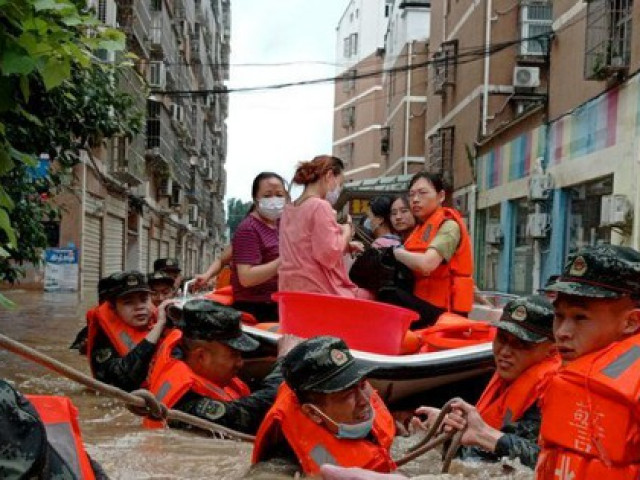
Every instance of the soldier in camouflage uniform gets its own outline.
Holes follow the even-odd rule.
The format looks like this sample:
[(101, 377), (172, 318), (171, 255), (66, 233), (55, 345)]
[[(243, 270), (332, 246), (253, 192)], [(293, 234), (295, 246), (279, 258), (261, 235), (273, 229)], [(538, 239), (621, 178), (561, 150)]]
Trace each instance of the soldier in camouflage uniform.
[[(0, 478), (5, 479), (79, 480), (73, 467), (74, 463), (68, 456), (72, 448), (62, 448), (56, 443), (57, 448), (49, 441), (46, 429), (38, 413), (32, 404), (21, 394), (4, 381), (0, 379)], [(107, 476), (97, 462), (89, 459), (96, 480), (108, 480)]]

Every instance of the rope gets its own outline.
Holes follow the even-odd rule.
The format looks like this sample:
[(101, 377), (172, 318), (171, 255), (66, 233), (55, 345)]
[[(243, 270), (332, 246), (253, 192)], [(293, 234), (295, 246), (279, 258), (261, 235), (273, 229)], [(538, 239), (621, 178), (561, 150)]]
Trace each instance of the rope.
[(255, 437), (222, 426), (209, 421), (178, 410), (169, 409), (163, 404), (148, 390), (137, 390), (130, 393), (108, 384), (99, 381), (59, 361), (0, 333), (0, 347), (17, 354), (99, 393), (113, 397), (122, 401), (133, 414), (151, 417), (156, 420), (171, 421), (177, 421), (208, 431), (216, 438), (238, 440), (248, 442), (253, 442)]
[(442, 473), (448, 473), (451, 462), (457, 451), (460, 445), (461, 439), (465, 431), (464, 429), (454, 432), (442, 432), (437, 435), (436, 434), (441, 428), (445, 415), (452, 411), (451, 403), (461, 399), (455, 398), (448, 401), (442, 408), (439, 414), (423, 439), (413, 446), (409, 448), (406, 455), (395, 461), (397, 468), (415, 459), (436, 447), (450, 440), (450, 442), (443, 452), (443, 460)]

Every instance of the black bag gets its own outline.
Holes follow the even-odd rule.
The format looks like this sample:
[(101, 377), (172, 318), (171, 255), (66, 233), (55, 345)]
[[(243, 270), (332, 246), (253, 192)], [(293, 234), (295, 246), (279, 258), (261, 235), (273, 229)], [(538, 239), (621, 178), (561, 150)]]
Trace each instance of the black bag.
[(381, 290), (387, 288), (400, 288), (409, 292), (413, 291), (414, 278), (411, 270), (403, 264), (397, 261), (393, 254), (393, 247), (379, 249), (375, 248), (370, 248), (366, 250), (356, 258), (350, 270), (349, 275), (350, 279), (358, 286), (371, 291), (377, 294)]

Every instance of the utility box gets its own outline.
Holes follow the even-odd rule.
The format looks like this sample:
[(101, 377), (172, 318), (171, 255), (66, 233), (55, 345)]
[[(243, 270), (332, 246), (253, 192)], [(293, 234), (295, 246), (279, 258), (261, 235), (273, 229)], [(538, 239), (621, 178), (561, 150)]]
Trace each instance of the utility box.
[(529, 198), (532, 200), (545, 200), (549, 198), (550, 193), (553, 188), (553, 178), (548, 174), (535, 174), (530, 177), (529, 184)]
[(601, 215), (600, 226), (619, 226), (624, 224), (630, 209), (629, 201), (625, 195), (603, 195), (601, 202)]
[(549, 215), (545, 213), (533, 213), (528, 215), (527, 220), (527, 227), (526, 232), (528, 237), (538, 239), (546, 238), (549, 228)]
[(503, 236), (501, 225), (496, 223), (487, 224), (485, 231), (485, 240), (487, 244), (497, 245), (501, 243)]

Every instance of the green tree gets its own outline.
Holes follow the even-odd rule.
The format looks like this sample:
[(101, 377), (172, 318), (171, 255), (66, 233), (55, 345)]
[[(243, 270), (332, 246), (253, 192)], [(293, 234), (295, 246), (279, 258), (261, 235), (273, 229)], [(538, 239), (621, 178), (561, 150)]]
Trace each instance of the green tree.
[[(47, 245), (42, 221), (56, 218), (57, 212), (51, 205), (50, 199), (59, 180), (79, 160), (80, 150), (89, 150), (106, 138), (116, 134), (132, 135), (142, 129), (143, 113), (134, 111), (132, 98), (117, 90), (117, 75), (122, 68), (130, 68), (125, 64), (116, 66), (100, 62), (97, 56), (98, 51), (123, 51), (126, 39), (122, 32), (104, 27), (86, 7), (84, 0), (0, 0), (0, 279), (15, 283), (22, 271), (15, 265), (25, 262), (39, 263), (41, 249)], [(30, 174), (40, 153), (47, 153), (56, 165), (55, 171), (37, 178)]]
[(244, 202), (240, 199), (236, 198), (229, 198), (227, 204), (227, 224), (229, 228), (230, 232), (230, 236), (233, 237), (236, 229), (240, 222), (245, 218), (249, 211), (252, 205), (252, 201)]

